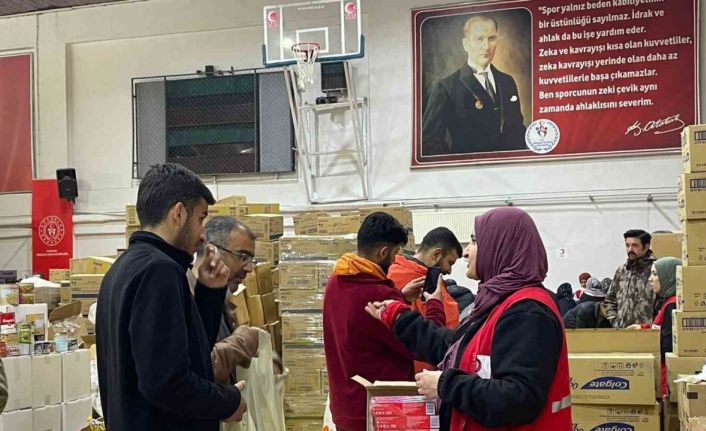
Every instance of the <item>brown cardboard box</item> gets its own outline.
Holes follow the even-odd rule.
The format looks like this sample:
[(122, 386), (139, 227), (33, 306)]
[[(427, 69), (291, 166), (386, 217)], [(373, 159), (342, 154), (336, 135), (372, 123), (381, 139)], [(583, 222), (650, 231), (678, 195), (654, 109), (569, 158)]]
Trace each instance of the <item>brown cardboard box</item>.
[(325, 261), (283, 261), (279, 267), (279, 282), (280, 290), (302, 289), (305, 290), (318, 290), (323, 292), (329, 276), (334, 268), (335, 261)]
[(237, 325), (250, 325), (250, 320), (246, 296), (245, 292), (246, 288), (244, 285), (240, 285), (236, 291), (232, 294), (227, 297), (229, 301), (235, 308), (233, 315), (235, 321)]
[(247, 208), (248, 214), (280, 214), (280, 203), (246, 203), (241, 205)]
[(240, 205), (227, 205), (217, 204), (208, 207), (208, 219), (217, 216), (227, 216), (239, 218), (249, 214), (247, 207)]
[(627, 405), (654, 405), (657, 395), (654, 384), (655, 380), (654, 355), (650, 354), (617, 354), (569, 354), (569, 363), (571, 383), (571, 396), (573, 403), (586, 404)]
[(279, 321), (279, 314), (278, 312), (274, 293), (271, 292), (266, 294), (261, 295), (262, 304), (265, 318), (266, 323), (273, 323)]
[(682, 357), (678, 356), (674, 353), (668, 352), (665, 356), (667, 371), (667, 382), (669, 390), (669, 401), (673, 402), (677, 402), (678, 396), (677, 386), (675, 382), (679, 375), (687, 375), (698, 374), (706, 363), (706, 357)]
[(88, 257), (84, 258), (71, 259), (71, 274), (106, 274), (116, 260), (108, 257)]
[(683, 238), (682, 245), (682, 258), (684, 266), (693, 266), (706, 265), (706, 220), (694, 220), (690, 221), (682, 221)]
[(294, 227), (295, 235), (318, 235), (318, 222), (319, 218), (325, 218), (329, 216), (329, 214), (324, 212), (312, 212), (308, 213), (304, 213), (296, 215), (293, 218)]
[(681, 133), (682, 153), (682, 171), (687, 173), (702, 172), (706, 172), (706, 125), (692, 125), (684, 128)]
[(681, 419), (689, 418), (702, 417), (706, 416), (706, 382), (696, 383), (692, 383), (680, 382), (678, 385), (679, 392), (678, 403), (681, 410)]
[(234, 206), (241, 205), (247, 203), (247, 199), (246, 196), (233, 195), (217, 200), (216, 203), (218, 205), (225, 205)]
[(408, 228), (413, 228), (413, 219), (412, 212), (408, 208), (401, 206), (385, 206), (381, 207), (375, 207), (363, 208), (359, 210), (360, 212), (361, 222), (369, 215), (375, 212), (383, 212), (391, 215), (397, 219), (402, 225)]
[(685, 220), (706, 219), (706, 172), (701, 173), (683, 174), (679, 177), (678, 186), (678, 200), (681, 220)]
[(49, 312), (60, 305), (59, 304), (61, 301), (61, 294), (60, 287), (51, 287), (35, 286), (34, 290), (35, 294), (35, 302), (38, 304), (46, 303), (48, 307)]
[[(569, 353), (605, 353), (612, 354), (616, 352), (631, 353), (647, 353), (654, 355), (654, 370), (661, 370), (660, 341), (660, 330), (645, 330), (639, 331), (623, 329), (578, 329), (576, 330), (566, 330), (567, 345)], [(655, 373), (655, 391), (661, 387), (661, 373)]]
[(672, 403), (667, 400), (662, 402), (662, 424), (663, 422), (662, 431), (680, 431), (680, 422), (678, 413), (679, 409), (677, 402)]
[(284, 312), (281, 317), (282, 325), (282, 331), (283, 343), (288, 344), (310, 345), (314, 344), (323, 345), (323, 322), (321, 313), (300, 313)]
[(266, 240), (273, 240), (283, 236), (283, 218), (281, 215), (273, 214), (252, 214), (243, 217), (242, 220), (255, 234), (261, 241)]
[(88, 293), (97, 294), (99, 290), (104, 277), (104, 275), (100, 274), (72, 274), (70, 278), (72, 289), (72, 294), (80, 293)]
[(267, 330), (270, 334), (272, 343), (272, 349), (279, 354), (281, 358), (282, 352), (282, 336), (281, 331), (282, 329), (281, 320), (266, 324)]
[(337, 216), (319, 217), (317, 225), (317, 234), (322, 235), (336, 235), (357, 234), (358, 231), (361, 225), (361, 220), (359, 215), (352, 216)]
[(293, 418), (287, 417), (285, 423), (286, 431), (322, 431), (322, 422), (321, 418)]
[(325, 353), (322, 347), (316, 347), (285, 345), (283, 347), (283, 360), (285, 368), (289, 369), (289, 374), (285, 386), (285, 393), (290, 394), (304, 394), (325, 395), (328, 390), (328, 383), (325, 379), (326, 373)]
[(285, 394), (285, 417), (314, 417), (321, 423), (325, 410), (327, 400), (327, 396), (306, 394)]
[(656, 431), (660, 431), (660, 405), (655, 403), (649, 406), (645, 405), (633, 406), (617, 405), (613, 406), (607, 405), (590, 405), (572, 404), (572, 414), (573, 430), (609, 430)]
[(279, 290), (280, 282), (280, 275), (279, 268), (273, 268), (271, 269), (272, 279), (273, 291), (277, 291)]
[(280, 244), (280, 252), (281, 250), (280, 262), (287, 260), (337, 260), (344, 254), (351, 252), (355, 252), (357, 248), (357, 241), (355, 235), (346, 235), (344, 236), (304, 236), (282, 237)]
[(70, 273), (71, 273), (70, 269), (49, 269), (49, 281), (57, 283), (61, 281), (70, 280)]
[(139, 228), (141, 226), (139, 218), (137, 214), (136, 205), (132, 205), (128, 204), (125, 208), (125, 218), (126, 226), (137, 227)]
[(419, 395), (417, 391), (416, 382), (393, 382), (379, 381), (372, 383), (360, 376), (355, 376), (351, 379), (365, 387), (367, 394), (367, 431), (375, 431), (371, 414), (371, 398), (378, 396), (415, 396)]
[(688, 418), (681, 422), (679, 429), (683, 431), (706, 431), (706, 417), (698, 417), (696, 418)]
[(266, 324), (266, 323), (262, 301), (262, 297), (259, 295), (248, 296), (247, 299), (247, 305), (250, 322), (250, 326), (256, 326), (260, 327)]
[(317, 290), (291, 289), (280, 289), (278, 298), (281, 310), (286, 311), (323, 310), (323, 291)]
[(677, 308), (682, 311), (706, 311), (706, 266), (691, 266), (687, 267), (677, 266), (676, 283)]
[(706, 357), (706, 312), (687, 312), (676, 310), (673, 313), (673, 352), (679, 356), (688, 357)]
[(276, 265), (279, 261), (280, 252), (279, 245), (279, 239), (274, 241), (255, 241), (255, 257), (258, 261), (263, 262), (269, 262), (273, 265)]
[(246, 292), (248, 296), (260, 295), (270, 293), (273, 291), (272, 273), (272, 265), (268, 262), (263, 262), (256, 265), (254, 271), (248, 274), (243, 282), (246, 287)]
[(682, 232), (672, 233), (656, 234), (652, 235), (651, 248), (656, 257), (667, 257), (669, 256), (681, 258), (681, 253), (682, 247), (681, 243), (682, 239)]

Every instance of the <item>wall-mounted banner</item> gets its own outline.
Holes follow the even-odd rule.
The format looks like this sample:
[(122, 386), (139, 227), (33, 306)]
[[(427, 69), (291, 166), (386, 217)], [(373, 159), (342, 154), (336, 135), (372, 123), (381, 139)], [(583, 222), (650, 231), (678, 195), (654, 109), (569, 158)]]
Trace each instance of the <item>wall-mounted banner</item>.
[(679, 133), (684, 126), (698, 122), (697, 25), (698, 0), (523, 0), (517, 1), (492, 1), (412, 10), (413, 40), (414, 91), (412, 168), (490, 162), (647, 153), (677, 149), (680, 145)]
[(69, 269), (73, 251), (73, 224), (72, 219), (73, 211), (72, 204), (69, 200), (59, 199), (57, 180), (32, 180), (32, 239), (33, 273), (41, 274), (47, 279), (49, 269)]

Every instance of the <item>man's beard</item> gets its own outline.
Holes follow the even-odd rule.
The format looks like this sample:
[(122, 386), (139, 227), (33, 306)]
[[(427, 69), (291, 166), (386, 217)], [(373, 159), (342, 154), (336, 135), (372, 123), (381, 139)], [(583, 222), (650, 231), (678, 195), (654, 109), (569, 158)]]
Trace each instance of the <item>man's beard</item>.
[(176, 236), (174, 246), (178, 249), (184, 251), (188, 253), (194, 253), (193, 247), (194, 245), (188, 243), (188, 233), (187, 224), (180, 229)]

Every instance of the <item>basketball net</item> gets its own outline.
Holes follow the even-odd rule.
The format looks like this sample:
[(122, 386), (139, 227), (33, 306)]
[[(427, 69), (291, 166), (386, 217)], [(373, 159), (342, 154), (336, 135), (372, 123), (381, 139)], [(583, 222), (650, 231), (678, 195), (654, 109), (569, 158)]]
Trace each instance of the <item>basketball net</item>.
[(300, 90), (304, 90), (307, 84), (313, 84), (314, 80), (314, 65), (318, 56), (320, 47), (318, 43), (308, 42), (295, 44), (291, 48), (297, 62), (297, 82)]

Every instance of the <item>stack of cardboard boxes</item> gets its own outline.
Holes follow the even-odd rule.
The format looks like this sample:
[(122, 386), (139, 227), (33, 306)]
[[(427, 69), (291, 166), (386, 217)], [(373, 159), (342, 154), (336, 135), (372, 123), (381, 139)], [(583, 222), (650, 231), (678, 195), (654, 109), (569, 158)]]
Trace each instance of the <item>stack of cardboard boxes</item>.
[(71, 260), (70, 280), (71, 284), (71, 296), (70, 300), (80, 300), (82, 305), (82, 314), (87, 316), (90, 306), (96, 302), (102, 281), (105, 275), (112, 266), (115, 261), (113, 257), (101, 257), (93, 256), (84, 258), (76, 258)]
[(569, 350), (569, 359), (573, 429), (578, 430), (613, 429), (628, 429), (636, 431), (660, 431), (660, 409), (658, 388), (660, 376), (659, 331), (654, 330), (646, 331), (608, 330), (577, 330), (567, 331), (567, 342)]
[(125, 233), (125, 247), (129, 246), (129, 240), (131, 235), (135, 232), (140, 230), (140, 221), (136, 209), (136, 205), (127, 204), (125, 208), (125, 220), (126, 224)]

